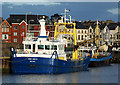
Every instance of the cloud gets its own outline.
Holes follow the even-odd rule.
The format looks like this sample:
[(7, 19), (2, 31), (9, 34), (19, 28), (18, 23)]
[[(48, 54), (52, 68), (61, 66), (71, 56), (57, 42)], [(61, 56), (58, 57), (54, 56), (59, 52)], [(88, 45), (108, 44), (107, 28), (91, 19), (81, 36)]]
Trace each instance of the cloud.
[(2, 2), (119, 2), (119, 0), (0, 0)]
[(8, 6), (8, 8), (12, 9), (14, 7), (12, 6)]
[(117, 15), (115, 14), (118, 14), (118, 8), (111, 8), (113, 9), (108, 9), (107, 12)]
[(60, 5), (62, 3), (58, 2), (5, 2), (2, 4), (15, 5), (19, 6), (24, 5)]

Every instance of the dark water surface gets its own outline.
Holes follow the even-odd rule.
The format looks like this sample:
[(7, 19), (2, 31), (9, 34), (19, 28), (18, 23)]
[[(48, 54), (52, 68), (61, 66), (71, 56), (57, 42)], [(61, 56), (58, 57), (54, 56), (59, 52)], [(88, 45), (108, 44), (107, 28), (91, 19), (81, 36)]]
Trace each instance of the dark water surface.
[(2, 76), (2, 83), (118, 83), (118, 64), (111, 64), (111, 66), (99, 67), (89, 68), (89, 71), (85, 71), (72, 73), (59, 74), (55, 75), (56, 74), (52, 75), (52, 74), (50, 75), (46, 74), (48, 75), (42, 74), (25, 74), (21, 75), (11, 74), (2, 75), (1, 78)]

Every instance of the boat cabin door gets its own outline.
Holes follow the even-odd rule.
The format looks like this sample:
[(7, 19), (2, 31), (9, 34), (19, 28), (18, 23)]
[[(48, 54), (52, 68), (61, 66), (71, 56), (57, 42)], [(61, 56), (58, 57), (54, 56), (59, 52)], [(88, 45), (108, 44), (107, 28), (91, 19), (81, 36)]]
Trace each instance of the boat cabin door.
[(33, 52), (35, 52), (35, 44), (33, 44)]

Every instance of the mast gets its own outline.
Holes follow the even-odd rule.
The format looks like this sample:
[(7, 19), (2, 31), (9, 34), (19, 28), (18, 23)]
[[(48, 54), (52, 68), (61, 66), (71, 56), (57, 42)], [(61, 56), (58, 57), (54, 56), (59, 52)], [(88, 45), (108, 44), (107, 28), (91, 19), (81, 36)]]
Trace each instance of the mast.
[[(55, 25), (55, 29), (54, 38), (56, 38), (58, 34), (72, 34), (74, 38), (74, 45), (77, 46), (76, 32), (76, 23), (74, 22), (73, 24), (71, 20), (72, 20), (70, 15), (70, 18), (70, 22), (67, 22), (66, 24), (66, 20), (69, 20), (69, 19), (66, 19), (66, 14), (68, 13), (65, 13), (70, 11), (71, 10), (66, 10), (65, 8), (65, 12), (64, 15), (65, 21), (63, 23), (56, 22), (54, 23)], [(61, 32), (59, 32), (57, 28), (58, 28), (59, 25), (64, 25), (64, 27), (67, 25), (73, 25), (73, 29), (72, 27), (73, 30), (73, 34), (72, 32), (68, 32), (65, 30)], [(72, 59), (74, 60), (75, 59), (79, 59), (78, 56), (78, 47), (77, 49), (75, 48), (72, 55)], [(82, 59), (82, 58), (81, 57), (81, 59)]]
[[(98, 18), (97, 20), (97, 30), (96, 34), (98, 37), (98, 27), (99, 29), (98, 22)], [(97, 49), (98, 47), (98, 38), (97, 40)], [(97, 57), (98, 55), (98, 48), (97, 50)]]

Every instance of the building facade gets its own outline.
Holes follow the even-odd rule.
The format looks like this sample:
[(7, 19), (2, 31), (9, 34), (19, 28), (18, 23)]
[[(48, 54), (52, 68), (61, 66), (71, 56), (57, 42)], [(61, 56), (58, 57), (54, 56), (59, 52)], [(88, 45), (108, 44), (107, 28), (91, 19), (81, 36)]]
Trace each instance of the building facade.
[[(43, 15), (10, 15), (10, 19), (9, 17), (8, 19), (3, 21), (0, 26), (1, 34), (1, 40), (5, 41), (3, 42), (14, 43), (22, 43), (22, 42), (27, 35), (34, 37), (37, 37), (39, 34), (41, 28), (39, 27), (41, 27), (39, 23), (39, 19), (40, 19), (44, 16), (45, 16), (45, 20), (49, 19), (48, 18), (47, 16)], [(45, 26), (47, 34), (49, 30), (49, 38), (53, 38), (54, 36), (54, 30), (55, 26), (53, 25), (49, 25), (47, 21)]]

